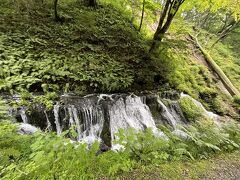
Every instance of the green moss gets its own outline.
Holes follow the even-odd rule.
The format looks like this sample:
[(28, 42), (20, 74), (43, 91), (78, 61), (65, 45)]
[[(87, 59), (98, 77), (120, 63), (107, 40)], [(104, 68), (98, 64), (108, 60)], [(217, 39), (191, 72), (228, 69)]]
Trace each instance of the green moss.
[(185, 97), (181, 99), (180, 100), (179, 102), (184, 115), (187, 119), (188, 121), (193, 122), (194, 122), (203, 118), (203, 110), (201, 109), (195, 104), (194, 103), (189, 97)]
[[(238, 114), (240, 114), (240, 96), (235, 96), (234, 99), (235, 106), (238, 112)], [(238, 116), (237, 120), (238, 118), (240, 121), (240, 116)]]
[(234, 98), (234, 102), (240, 106), (240, 96), (235, 96)]
[(1, 98), (0, 96), (0, 121), (4, 119), (6, 119), (7, 115), (7, 111), (6, 104)]

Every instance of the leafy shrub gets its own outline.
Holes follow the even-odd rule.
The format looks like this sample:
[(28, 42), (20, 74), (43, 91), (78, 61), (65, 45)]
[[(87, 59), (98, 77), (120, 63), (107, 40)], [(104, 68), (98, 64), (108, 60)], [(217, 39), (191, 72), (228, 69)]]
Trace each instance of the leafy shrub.
[(0, 122), (5, 119), (7, 118), (7, 110), (5, 104), (5, 103), (0, 97)]
[[(115, 91), (124, 90), (132, 85), (139, 69), (135, 70), (136, 65), (140, 67), (139, 65), (146, 53), (147, 46), (142, 38), (130, 24), (129, 20), (111, 6), (108, 6), (91, 11), (87, 8), (77, 6), (72, 2), (64, 2), (64, 8), (68, 9), (68, 14), (74, 20), (60, 24), (56, 24), (49, 15), (53, 9), (49, 8), (39, 9), (37, 14), (31, 11), (32, 16), (27, 12), (23, 11), (24, 14), (15, 16), (14, 9), (9, 3), (8, 8), (12, 9), (13, 13), (4, 12), (4, 20), (0, 27), (1, 31), (0, 36), (0, 57), (2, 61), (0, 63), (0, 91), (6, 91), (10, 92), (14, 91), (18, 92), (25, 88), (31, 92), (45, 92), (45, 90), (52, 92), (74, 91), (80, 94), (96, 91)], [(8, 20), (13, 15), (16, 20), (14, 24), (10, 24)], [(35, 21), (37, 17), (38, 21)]]
[[(198, 158), (204, 158), (204, 159), (208, 158), (214, 154), (224, 151), (229, 152), (233, 151), (231, 150), (239, 149), (239, 144), (231, 137), (229, 135), (225, 130), (226, 129), (221, 129), (215, 125), (212, 121), (206, 121), (202, 122), (197, 122), (196, 125), (191, 126), (188, 128), (182, 128), (185, 133), (187, 133), (189, 138), (185, 141), (193, 157)], [(239, 136), (240, 134), (236, 135)]]
[[(4, 163), (6, 167), (4, 168), (2, 173), (3, 179), (55, 179), (53, 178), (62, 179), (76, 179), (80, 178), (82, 179), (95, 178), (101, 176), (112, 176), (122, 172), (130, 171), (132, 168), (134, 163), (130, 160), (128, 155), (124, 152), (117, 153), (112, 151), (109, 151), (103, 154), (96, 155), (99, 149), (99, 142), (94, 143), (91, 147), (88, 147), (87, 144), (76, 142), (72, 142), (64, 137), (67, 132), (66, 132), (59, 136), (53, 133), (47, 134), (42, 133), (34, 135), (34, 142), (32, 145), (28, 144), (28, 151), (22, 152), (18, 154), (28, 153), (24, 160), (19, 161), (15, 161), (11, 163), (11, 165), (7, 166), (8, 164)], [(23, 142), (18, 139), (18, 144)], [(25, 150), (21, 146), (21, 150)], [(8, 136), (5, 134), (6, 138)], [(17, 137), (21, 138), (20, 136)]]
[(206, 159), (217, 153), (224, 152), (231, 152), (240, 148), (240, 133), (239, 128), (236, 124), (228, 125), (224, 125), (222, 129), (218, 127), (211, 121), (206, 121), (202, 122), (198, 122), (194, 125), (187, 127), (188, 128), (180, 127), (180, 128), (187, 136), (187, 138), (183, 138), (171, 132), (168, 128), (164, 127), (159, 128), (168, 136), (164, 137), (157, 137), (153, 134), (151, 130), (146, 130), (146, 132), (141, 132), (137, 134), (132, 131), (125, 133), (123, 131), (119, 133), (120, 140), (118, 141), (125, 146), (125, 150), (129, 153), (131, 158), (139, 163), (146, 165), (147, 164), (153, 164), (157, 165), (165, 162), (174, 161), (194, 159)]
[(31, 151), (30, 146), (33, 141), (32, 137), (31, 136), (23, 135), (18, 135), (16, 132), (16, 125), (13, 124), (7, 121), (0, 121), (0, 173), (0, 179), (4, 174), (5, 176), (5, 171), (8, 166), (12, 164), (17, 163), (27, 158)]
[(144, 132), (142, 132), (136, 133), (136, 131), (132, 129), (127, 133), (122, 130), (116, 135), (120, 138), (115, 142), (121, 144), (125, 147), (125, 152), (129, 153), (131, 159), (146, 165), (147, 164), (157, 164), (165, 162), (169, 159), (168, 149), (171, 148), (167, 139), (157, 137), (153, 134), (151, 129), (148, 129)]

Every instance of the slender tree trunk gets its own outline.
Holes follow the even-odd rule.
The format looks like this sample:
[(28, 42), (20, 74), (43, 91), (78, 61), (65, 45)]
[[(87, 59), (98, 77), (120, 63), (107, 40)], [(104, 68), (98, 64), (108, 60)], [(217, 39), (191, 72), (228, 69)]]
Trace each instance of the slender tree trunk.
[(89, 0), (88, 5), (88, 6), (92, 7), (96, 7), (97, 5), (97, 4), (96, 0)]
[(178, 11), (180, 6), (182, 5), (185, 0), (167, 0), (160, 18), (158, 26), (156, 31), (154, 35), (153, 41), (151, 46), (149, 52), (150, 53), (154, 52), (159, 46), (165, 34), (169, 28), (171, 24), (173, 19)]
[(165, 17), (166, 18), (168, 10), (170, 6), (170, 0), (167, 0), (167, 1), (164, 7), (163, 11), (161, 15), (157, 29), (154, 35), (154, 39), (158, 38), (157, 37), (157, 35), (160, 31), (163, 25), (164, 21)]
[(57, 8), (58, 0), (54, 0), (54, 11), (55, 21), (59, 21), (60, 19), (59, 15), (58, 14)]
[(213, 48), (217, 43), (225, 38), (239, 25), (240, 21), (236, 21), (234, 20), (230, 22), (229, 25), (225, 26), (226, 27), (219, 32), (219, 36), (217, 40), (213, 43), (211, 47)]
[(158, 42), (156, 41), (160, 41), (161, 42), (164, 35), (164, 34), (161, 33), (162, 25), (163, 27), (164, 19), (166, 18), (168, 10), (169, 10), (170, 4), (170, 0), (167, 0), (167, 1), (164, 7), (163, 12), (162, 12), (160, 17), (158, 26), (153, 38), (153, 41), (149, 51), (151, 54), (157, 47)]
[(145, 13), (145, 6), (146, 0), (143, 0), (142, 13), (140, 24), (138, 32), (139, 31), (140, 32), (142, 27), (144, 15)]

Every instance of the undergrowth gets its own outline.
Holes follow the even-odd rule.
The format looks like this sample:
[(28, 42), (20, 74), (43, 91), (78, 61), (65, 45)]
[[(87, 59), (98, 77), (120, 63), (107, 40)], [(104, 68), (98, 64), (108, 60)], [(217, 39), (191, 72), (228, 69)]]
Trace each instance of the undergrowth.
[(31, 15), (28, 11), (21, 11), (21, 15), (17, 13), (13, 6), (0, 17), (0, 31), (0, 45), (1, 68), (0, 71), (0, 91), (20, 91), (25, 88), (31, 92), (43, 92), (43, 86), (50, 91), (59, 92), (72, 92), (81, 93), (97, 91), (108, 91), (125, 90), (131, 85), (136, 77), (133, 67), (137, 67), (142, 68), (141, 62), (146, 54), (146, 46), (143, 40), (133, 27), (130, 26), (130, 22), (111, 6), (107, 6), (93, 11), (85, 7), (80, 7), (75, 4), (69, 4), (62, 9), (67, 7), (69, 20), (61, 24), (54, 22), (51, 16), (51, 8), (47, 7), (43, 10), (31, 11)]
[(211, 122), (206, 121), (181, 129), (188, 136), (178, 136), (165, 127), (160, 128), (166, 134), (163, 137), (154, 135), (149, 128), (144, 132), (136, 133), (133, 129), (127, 132), (121, 131), (117, 134), (118, 138), (115, 142), (124, 146), (123, 150), (116, 152), (111, 150), (101, 154), (98, 153), (100, 143), (96, 142), (90, 147), (83, 143), (73, 142), (64, 137), (68, 132), (64, 132), (60, 137), (53, 133), (40, 133), (29, 136), (16, 134), (16, 126), (6, 122), (2, 122), (0, 128), (1, 147), (0, 154), (1, 162), (0, 166), (1, 170), (0, 177), (3, 179), (57, 179), (95, 178), (106, 177), (115, 177), (131, 171), (136, 168), (151, 166), (158, 166), (170, 162), (176, 162), (189, 161), (201, 159), (207, 159), (218, 154), (226, 152), (231, 152), (239, 149), (240, 143), (240, 134), (239, 127), (235, 124), (225, 125), (220, 129)]

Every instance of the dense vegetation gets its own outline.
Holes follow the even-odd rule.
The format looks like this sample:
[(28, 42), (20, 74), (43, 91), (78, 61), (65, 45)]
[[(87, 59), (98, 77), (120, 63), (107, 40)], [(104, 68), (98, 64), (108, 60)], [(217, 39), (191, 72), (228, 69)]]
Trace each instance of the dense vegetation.
[(16, 134), (16, 126), (6, 122), (1, 122), (0, 130), (0, 171), (1, 169), (0, 177), (3, 179), (63, 179), (67, 178), (71, 179), (82, 178), (84, 179), (89, 178), (116, 176), (134, 169), (147, 166), (158, 166), (166, 163), (173, 162), (190, 161), (202, 159), (207, 159), (213, 155), (225, 152), (231, 152), (240, 148), (240, 134), (239, 127), (235, 124), (224, 126), (221, 130), (211, 122), (205, 121), (181, 130), (188, 136), (183, 137), (173, 134), (166, 127), (161, 127), (167, 136), (165, 137), (156, 137), (149, 128), (144, 132), (136, 133), (133, 129), (128, 132), (120, 131), (118, 135), (119, 139), (116, 143), (124, 145), (124, 149), (119, 152), (109, 151), (102, 154), (98, 154), (99, 143), (95, 143), (90, 147), (85, 144), (77, 142), (72, 142), (64, 136), (67, 132), (59, 136), (52, 133), (39, 133), (35, 135), (20, 135)]
[[(196, 98), (202, 99), (206, 106), (217, 112), (220, 106), (223, 107), (220, 113), (229, 114), (227, 108), (230, 102), (222, 94), (218, 87), (216, 79), (205, 65), (198, 60), (199, 58), (187, 37), (188, 33), (199, 34), (200, 43), (206, 44), (205, 48), (209, 49), (218, 36), (217, 31), (224, 25), (220, 17), (224, 18), (222, 13), (227, 12), (230, 20), (237, 20), (236, 9), (228, 4), (219, 5), (218, 3), (209, 4), (208, 0), (204, 4), (185, 2), (175, 15), (163, 38), (154, 39), (157, 49), (149, 53), (154, 32), (151, 27), (156, 26), (159, 16), (159, 12), (162, 8), (161, 3), (154, 1), (146, 1), (145, 11), (140, 34), (138, 28), (141, 17), (138, 12), (142, 10), (142, 5), (141, 1), (128, 2), (123, 0), (118, 2), (104, 1), (97, 2), (98, 6), (94, 8), (88, 7), (80, 1), (63, 1), (58, 3), (58, 14), (62, 21), (55, 22), (52, 1), (47, 0), (42, 3), (31, 0), (28, 2), (19, 0), (15, 2), (4, 0), (1, 5), (2, 13), (0, 20), (0, 39), (1, 43), (0, 50), (1, 63), (0, 70), (0, 91), (13, 93), (30, 92), (40, 92), (44, 93), (53, 92), (59, 93), (72, 92), (79, 94), (84, 94), (92, 92), (112, 92), (168, 89), (173, 89), (187, 93)], [(216, 45), (210, 53), (232, 82), (238, 89), (239, 67), (237, 45), (237, 37), (238, 28), (237, 24), (229, 34)], [(190, 10), (195, 6), (200, 10), (195, 12)], [(206, 16), (205, 24), (198, 24)], [(214, 99), (213, 103), (208, 100), (209, 96)], [(211, 14), (215, 14), (215, 19), (210, 18)], [(186, 13), (186, 17), (182, 17), (181, 13)], [(215, 27), (209, 26), (214, 21)], [(206, 8), (214, 6), (211, 10)], [(195, 30), (190, 27), (194, 26)]]
[[(26, 105), (30, 102), (41, 102), (50, 110), (58, 94), (73, 92), (79, 95), (95, 92), (102, 92), (106, 93), (131, 91), (138, 92), (145, 90), (158, 92), (168, 90), (186, 93), (199, 100), (209, 109), (219, 114), (236, 120), (240, 119), (240, 96), (232, 97), (212, 68), (206, 63), (204, 55), (196, 45), (192, 36), (196, 37), (204, 49), (222, 70), (236, 89), (240, 90), (240, 53), (238, 49), (240, 42), (240, 3), (236, 0), (163, 0), (135, 0), (131, 1), (123, 0), (116, 1), (108, 0), (44, 0), (40, 1), (32, 0), (1, 0), (0, 13), (0, 93), (15, 94), (21, 94), (22, 99), (17, 105)], [(65, 132), (60, 136), (46, 132), (40, 132), (34, 135), (20, 135), (16, 133), (17, 125), (10, 123), (5, 111), (5, 102), (0, 100), (0, 179), (72, 179), (107, 178), (150, 166), (166, 168), (170, 163), (194, 162), (203, 159), (208, 159), (217, 154), (227, 153), (240, 150), (240, 132), (238, 123), (227, 123), (220, 128), (211, 121), (202, 116), (202, 113), (190, 99), (184, 98), (179, 102), (185, 116), (191, 124), (187, 127), (178, 127), (185, 133), (181, 135), (173, 134), (167, 127), (159, 127), (167, 136), (158, 138), (148, 129), (144, 132), (135, 133), (133, 129), (128, 132), (119, 131), (117, 144), (125, 145), (120, 152), (109, 151), (99, 155), (99, 142), (94, 143), (91, 147), (83, 143), (73, 142), (64, 136), (69, 132)], [(42, 96), (32, 96), (37, 94)]]

